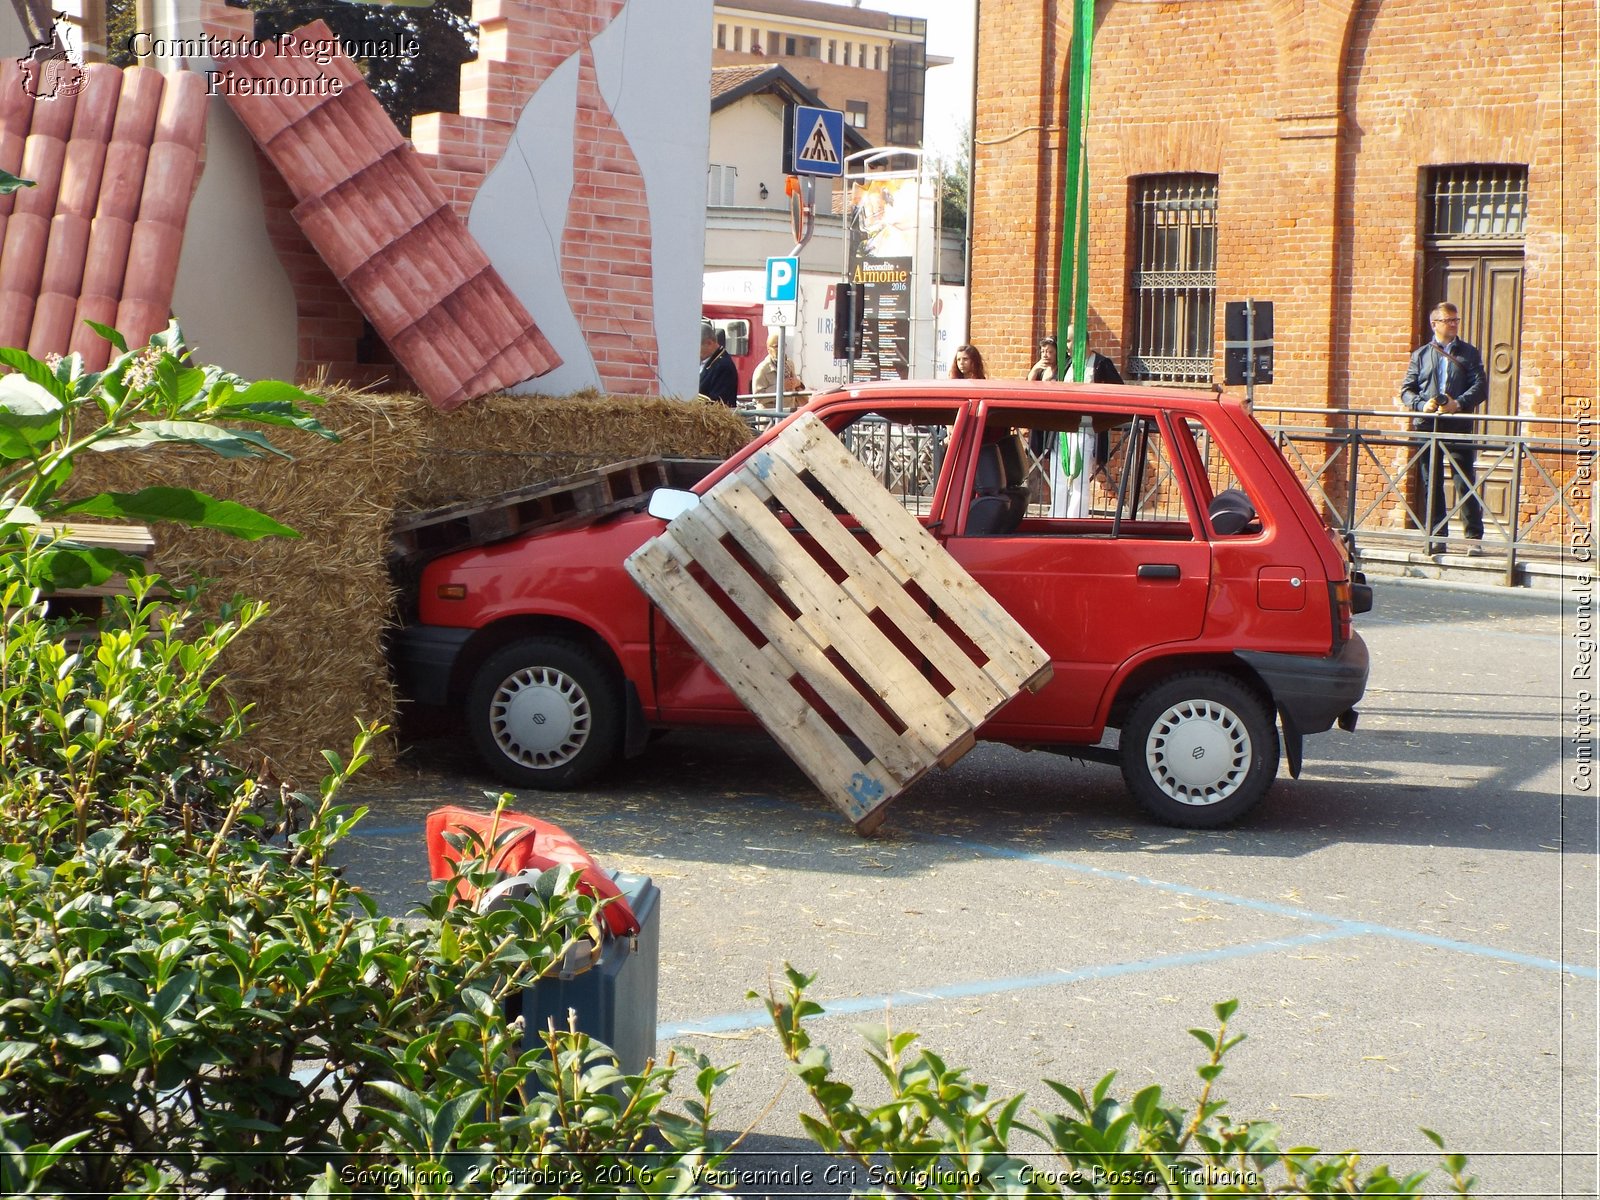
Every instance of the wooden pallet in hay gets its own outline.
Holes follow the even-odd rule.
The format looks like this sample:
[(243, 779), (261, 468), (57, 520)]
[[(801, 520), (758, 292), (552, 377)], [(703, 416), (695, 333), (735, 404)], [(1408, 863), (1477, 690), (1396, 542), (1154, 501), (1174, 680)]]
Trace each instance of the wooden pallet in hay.
[[(82, 522), (43, 522), (38, 529), (46, 537), (65, 536), (78, 545), (116, 550), (144, 562), (148, 561), (154, 549), (153, 535), (146, 525)], [(105, 613), (106, 599), (127, 592), (127, 577), (119, 572), (101, 583), (57, 588), (46, 597), (46, 614), (54, 618), (71, 618), (88, 627)]]
[(1038, 690), (1052, 675), (1047, 654), (813, 416), (798, 420), (627, 560), (631, 576), (821, 790), (866, 834), (882, 823), (887, 803), (934, 765), (949, 765), (972, 747), (977, 727), (1022, 690)]
[(415, 560), (498, 541), (532, 531), (590, 519), (632, 506), (657, 488), (668, 485), (668, 471), (659, 457), (636, 458), (476, 500), (398, 517), (393, 532), (395, 554), (403, 560)]

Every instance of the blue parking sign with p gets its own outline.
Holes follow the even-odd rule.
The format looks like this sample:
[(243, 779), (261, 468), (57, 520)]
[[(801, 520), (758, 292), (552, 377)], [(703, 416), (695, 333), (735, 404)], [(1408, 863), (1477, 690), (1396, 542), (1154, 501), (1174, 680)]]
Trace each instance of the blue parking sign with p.
[(798, 297), (798, 257), (768, 257), (766, 265), (765, 292), (765, 303), (795, 303)]

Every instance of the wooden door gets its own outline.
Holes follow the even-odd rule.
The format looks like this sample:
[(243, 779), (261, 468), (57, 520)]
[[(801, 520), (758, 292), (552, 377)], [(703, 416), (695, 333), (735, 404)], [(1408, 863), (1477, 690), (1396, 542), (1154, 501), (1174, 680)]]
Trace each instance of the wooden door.
[[(1429, 252), (1421, 327), (1431, 333), (1426, 314), (1441, 300), (1450, 300), (1462, 311), (1461, 337), (1481, 351), (1489, 393), (1479, 413), (1497, 416), (1515, 416), (1519, 409), (1519, 380), (1523, 259), (1520, 248), (1512, 252), (1501, 246), (1492, 251), (1441, 247)], [(1498, 449), (1517, 428), (1509, 422), (1487, 421), (1480, 426), (1486, 444), (1479, 457), (1480, 490), (1485, 502), (1486, 528), (1514, 529), (1510, 511), (1512, 457)]]

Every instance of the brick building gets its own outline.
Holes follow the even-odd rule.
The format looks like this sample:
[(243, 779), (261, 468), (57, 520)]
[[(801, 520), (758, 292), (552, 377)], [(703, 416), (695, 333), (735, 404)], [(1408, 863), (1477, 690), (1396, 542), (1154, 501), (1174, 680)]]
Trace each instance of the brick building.
[[(1090, 131), (1092, 340), (1136, 378), (1207, 383), (1221, 372), (1221, 303), (1254, 296), (1276, 302), (1279, 387), (1306, 405), (1375, 406), (1392, 398), (1406, 354), (1426, 332), (1425, 312), (1444, 290), (1497, 321), (1477, 341), (1486, 352), (1508, 343), (1520, 370), (1500, 363), (1499, 399), (1514, 412), (1557, 412), (1563, 375), (1591, 390), (1595, 228), (1594, 17), (1591, 7), (1559, 4), (1503, 1), (1464, 11), (1453, 5), (1263, 0), (1244, 5), (1104, 0), (1098, 5)], [(1053, 325), (1059, 239), (1068, 4), (988, 0), (980, 9), (973, 334), (1001, 370), (1024, 372), (1035, 336)], [(1163, 311), (1189, 335), (1164, 338), (1154, 326)]]
[[(1594, 6), (1556, 0), (1499, 0), (1469, 7), (1428, 0), (1400, 5), (1370, 0), (1251, 0), (1231, 5), (1202, 0), (1103, 0), (1097, 5), (1089, 131), (1091, 345), (1115, 359), (1128, 379), (1207, 385), (1222, 378), (1223, 303), (1250, 297), (1275, 301), (1276, 381), (1265, 393), (1271, 404), (1374, 410), (1392, 405), (1409, 351), (1425, 339), (1427, 309), (1446, 294), (1464, 306), (1464, 336), (1483, 350), (1491, 381), (1490, 412), (1527, 416), (1574, 415), (1593, 392), (1596, 279), (1596, 22)], [(1036, 337), (1054, 327), (1062, 203), (1066, 69), (1073, 6), (1065, 0), (984, 0), (979, 13), (971, 332), (997, 375), (1023, 375)]]

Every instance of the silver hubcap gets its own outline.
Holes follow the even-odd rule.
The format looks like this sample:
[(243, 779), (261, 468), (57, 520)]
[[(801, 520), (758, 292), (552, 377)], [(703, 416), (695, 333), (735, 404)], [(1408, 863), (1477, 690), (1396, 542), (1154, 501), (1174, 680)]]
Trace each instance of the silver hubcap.
[(498, 686), (489, 706), (490, 733), (505, 756), (526, 767), (538, 769), (556, 768), (570, 762), (586, 745), (593, 721), (589, 700), (577, 682), (563, 672), (547, 667), (528, 667), (510, 675)]
[(1247, 729), (1239, 716), (1226, 706), (1210, 700), (1196, 699), (1179, 702), (1169, 707), (1155, 722), (1146, 741), (1145, 756), (1151, 778), (1165, 795), (1181, 804), (1202, 806), (1219, 803), (1239, 790), (1251, 766), (1252, 750)]

